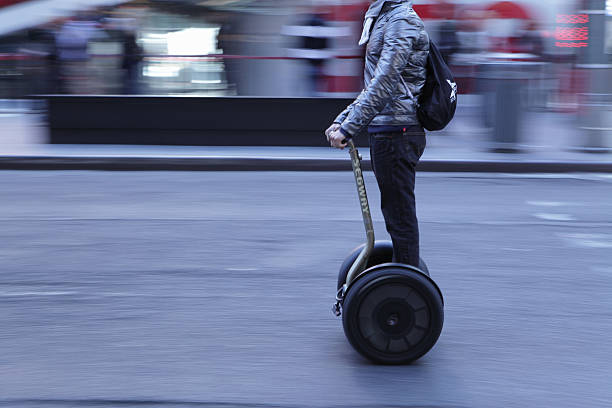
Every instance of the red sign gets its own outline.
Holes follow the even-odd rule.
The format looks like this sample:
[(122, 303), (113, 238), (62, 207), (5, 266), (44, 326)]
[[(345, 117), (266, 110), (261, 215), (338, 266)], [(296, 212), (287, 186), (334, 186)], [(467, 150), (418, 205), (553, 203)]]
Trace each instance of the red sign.
[(556, 40), (563, 41), (585, 41), (589, 39), (589, 32), (588, 27), (557, 27), (555, 35)]
[(585, 24), (589, 22), (589, 18), (588, 14), (578, 14), (572, 15), (562, 14), (558, 14), (556, 20), (557, 24)]
[(570, 48), (577, 48), (588, 47), (589, 33), (589, 16), (586, 14), (558, 14), (556, 18), (557, 26), (555, 32), (555, 47)]

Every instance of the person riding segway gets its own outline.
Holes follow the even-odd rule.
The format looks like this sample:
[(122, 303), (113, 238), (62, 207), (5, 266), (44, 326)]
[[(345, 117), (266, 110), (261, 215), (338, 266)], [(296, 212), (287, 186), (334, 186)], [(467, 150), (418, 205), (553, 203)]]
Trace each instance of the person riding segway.
[[(332, 147), (339, 148), (349, 147), (367, 236), (367, 243), (357, 248), (347, 257), (340, 270), (334, 314), (343, 316), (344, 331), (349, 341), (358, 352), (376, 362), (388, 364), (408, 363), (421, 357), (432, 348), (441, 333), (443, 322), (443, 300), (441, 292), (429, 275), (427, 267), (419, 255), (419, 233), (414, 195), (415, 168), (426, 146), (424, 127), (435, 131), (445, 126), (452, 117), (456, 103), (456, 86), (449, 70), (436, 70), (438, 52), (428, 52), (434, 49), (422, 21), (413, 9), (411, 0), (375, 0), (366, 13), (360, 45), (367, 44), (364, 75), (365, 87), (356, 100), (339, 115), (325, 133)], [(374, 240), (374, 231), (361, 168), (360, 158), (352, 138), (365, 131), (369, 133), (371, 163), (381, 194), (381, 208), (392, 243)]]

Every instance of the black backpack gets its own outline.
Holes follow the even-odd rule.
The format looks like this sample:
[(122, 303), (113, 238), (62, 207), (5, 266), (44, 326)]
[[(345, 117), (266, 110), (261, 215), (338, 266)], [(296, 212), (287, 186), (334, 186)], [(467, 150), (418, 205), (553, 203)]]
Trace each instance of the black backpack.
[(432, 131), (443, 129), (452, 119), (455, 113), (457, 102), (457, 86), (453, 76), (448, 66), (434, 43), (430, 40), (429, 54), (427, 64), (427, 78), (418, 101), (417, 116), (422, 126), (426, 129)]

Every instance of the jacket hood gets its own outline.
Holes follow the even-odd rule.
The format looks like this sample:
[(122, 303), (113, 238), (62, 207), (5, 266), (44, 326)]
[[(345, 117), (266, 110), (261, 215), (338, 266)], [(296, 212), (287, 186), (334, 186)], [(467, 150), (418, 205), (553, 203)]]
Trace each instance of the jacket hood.
[(378, 17), (382, 9), (386, 3), (393, 3), (397, 4), (406, 3), (412, 8), (413, 0), (375, 0), (370, 6), (365, 14), (363, 30), (359, 43), (360, 46), (365, 44), (369, 41), (370, 30), (374, 22)]
[(407, 3), (411, 8), (413, 4), (413, 0), (376, 0), (371, 4), (366, 13), (365, 19), (370, 18), (377, 18), (385, 3)]

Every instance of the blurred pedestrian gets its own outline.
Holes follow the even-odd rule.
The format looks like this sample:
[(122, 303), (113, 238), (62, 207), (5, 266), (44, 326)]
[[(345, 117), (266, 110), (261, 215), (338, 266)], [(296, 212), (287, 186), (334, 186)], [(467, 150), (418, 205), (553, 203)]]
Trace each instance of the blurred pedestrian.
[(142, 58), (142, 51), (140, 46), (138, 45), (135, 32), (131, 30), (123, 31), (122, 38), (122, 62), (121, 67), (123, 70), (123, 94), (139, 94), (139, 86), (140, 69)]
[(324, 13), (308, 13), (302, 22), (296, 25), (283, 27), (283, 34), (294, 36), (297, 41), (297, 48), (290, 49), (290, 55), (305, 60), (308, 68), (309, 88), (309, 95), (316, 96), (323, 90), (324, 74), (324, 65), (331, 55), (330, 44), (330, 36), (333, 31), (328, 28)]
[(419, 234), (414, 191), (416, 166), (425, 148), (426, 142), (425, 133), (416, 116), (417, 102), (426, 79), (426, 67), (429, 48), (429, 38), (422, 21), (413, 9), (411, 0), (375, 0), (366, 13), (360, 45), (367, 44), (365, 72), (365, 87), (357, 99), (340, 114), (325, 132), (332, 147), (345, 148), (345, 139), (354, 137), (365, 131), (369, 132), (371, 161), (381, 194), (382, 211), (387, 229), (393, 241), (394, 261), (419, 266)]
[(65, 93), (65, 84), (62, 77), (61, 66), (59, 59), (57, 47), (55, 42), (53, 41), (50, 46), (50, 51), (46, 58), (46, 78), (48, 93), (55, 94), (60, 94)]
[(239, 57), (241, 44), (241, 20), (238, 14), (231, 14), (221, 25), (218, 35), (218, 46), (225, 57), (223, 61), (226, 80), (229, 89), (233, 88), (237, 96), (243, 94), (241, 79), (241, 66), (245, 66)]
[(546, 71), (547, 67), (544, 63), (544, 43), (541, 32), (538, 29), (538, 24), (534, 21), (526, 21), (524, 28), (519, 32), (517, 40), (517, 47), (518, 51), (531, 56), (531, 60), (540, 62), (532, 65), (532, 70), (526, 72), (530, 74), (528, 78), (528, 86), (523, 96), (523, 102), (529, 109), (546, 109), (547, 102), (551, 92), (550, 85), (548, 86), (546, 77), (550, 76)]
[(454, 19), (454, 12), (453, 5), (445, 1), (439, 1), (436, 13), (441, 20), (438, 25), (437, 39), (436, 44), (446, 63), (450, 65), (452, 56), (459, 51), (460, 44), (457, 34), (457, 25)]
[(530, 54), (537, 57), (541, 58), (544, 53), (544, 45), (542, 35), (538, 29), (537, 23), (533, 21), (525, 22), (525, 29), (521, 30), (519, 34), (518, 47), (520, 52)]
[(69, 93), (73, 92), (84, 93), (89, 89), (88, 80), (88, 65), (89, 57), (88, 47), (91, 40), (103, 36), (99, 31), (100, 24), (85, 13), (80, 13), (76, 17), (65, 22), (56, 34), (55, 43), (61, 81), (59, 90), (63, 93)]
[(457, 34), (457, 27), (454, 21), (450, 20), (445, 20), (440, 23), (439, 27), (438, 36), (438, 40), (436, 44), (446, 63), (450, 65), (452, 56), (459, 51), (459, 42)]

